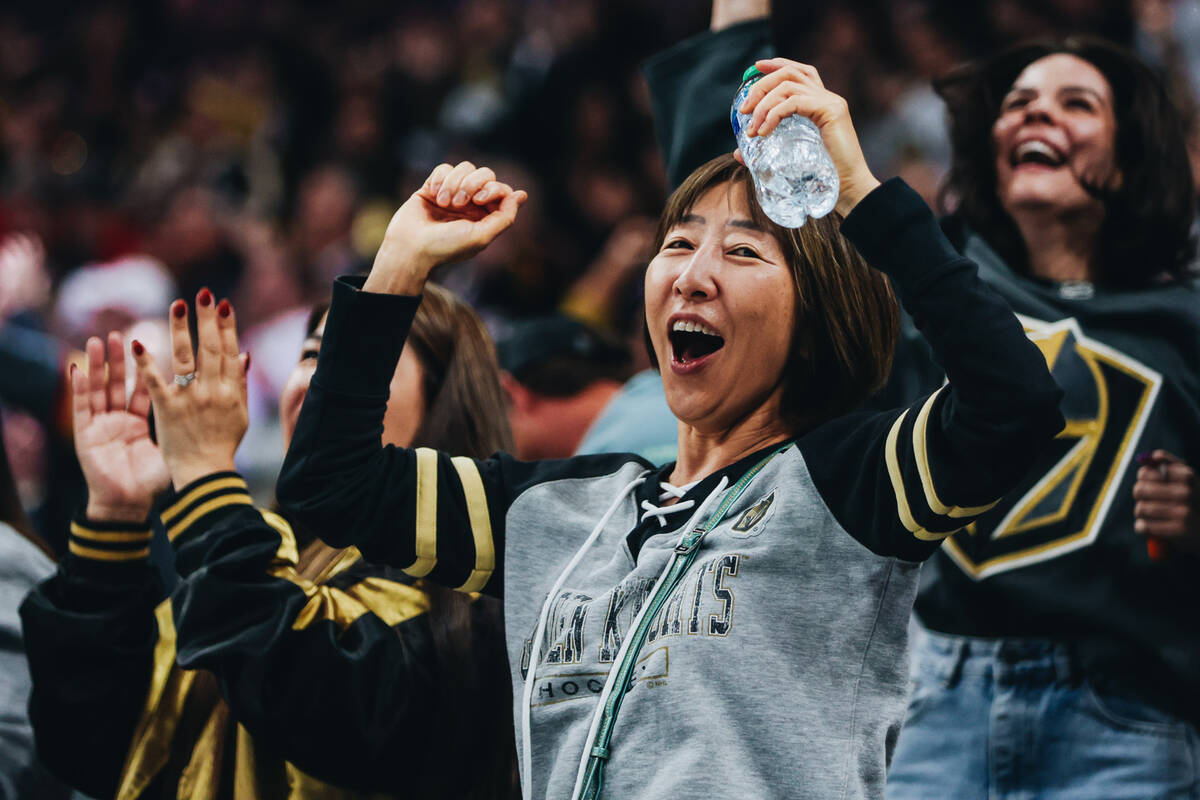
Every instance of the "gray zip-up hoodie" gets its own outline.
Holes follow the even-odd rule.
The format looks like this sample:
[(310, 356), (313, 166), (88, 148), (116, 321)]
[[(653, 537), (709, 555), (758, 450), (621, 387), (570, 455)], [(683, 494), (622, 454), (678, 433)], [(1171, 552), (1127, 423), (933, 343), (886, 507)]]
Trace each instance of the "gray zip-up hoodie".
[[(842, 416), (797, 437), (764, 465), (700, 546), (695, 560), (655, 618), (640, 653), (624, 700), (609, 747), (603, 798), (861, 798), (882, 796), (885, 771), (906, 704), (906, 627), (921, 563), (948, 533), (961, 529), (1011, 487), (1061, 426), (1058, 388), (1007, 306), (977, 281), (974, 265), (949, 247), (924, 202), (901, 182), (892, 180), (864, 199), (841, 227), (872, 265), (884, 271), (946, 368), (950, 384), (907, 409)], [(289, 513), (320, 531), (343, 531), (331, 545), (358, 545), (366, 557), (457, 588), (503, 595), (525, 796), (558, 800), (573, 796), (606, 682), (635, 620), (685, 532), (704, 521), (733, 483), (771, 452), (757, 453), (679, 493), (660, 486), (671, 466), (658, 471), (634, 455), (588, 456), (553, 462), (521, 463), (501, 454), (487, 460), (453, 459), (430, 450), (380, 448), (379, 433), (390, 379), (418, 299), (368, 294), (343, 279), (336, 285), (319, 362), (278, 486), (278, 497)]]

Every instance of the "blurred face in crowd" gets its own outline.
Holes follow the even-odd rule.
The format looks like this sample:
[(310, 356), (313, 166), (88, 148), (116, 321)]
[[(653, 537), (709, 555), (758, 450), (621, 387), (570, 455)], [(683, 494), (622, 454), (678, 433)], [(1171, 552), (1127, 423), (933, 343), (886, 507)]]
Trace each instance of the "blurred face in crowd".
[(1116, 188), (1121, 178), (1115, 164), (1116, 125), (1111, 87), (1101, 72), (1089, 62), (1069, 54), (1052, 54), (1029, 64), (1016, 80), (1001, 104), (1001, 111), (992, 128), (996, 157), (997, 189), (1002, 207), (1014, 218), (1027, 210), (1099, 218), (1104, 214), (1103, 202), (1084, 187)]
[(777, 417), (782, 391), (782, 372), (788, 359), (796, 312), (794, 280), (779, 241), (752, 222), (743, 185), (728, 182), (709, 189), (666, 235), (661, 248), (649, 264), (646, 277), (646, 312), (651, 341), (658, 360), (668, 404), (678, 419), (706, 433), (727, 430), (762, 408)]
[[(418, 358), (412, 348), (405, 348), (391, 381), (389, 399), (383, 422), (382, 444), (406, 447), (411, 444), (423, 420), (424, 406), (424, 371)], [(284, 449), (288, 448), (296, 427), (301, 408), (316, 367), (326, 320), (324, 316), (304, 343), (299, 363), (292, 372), (281, 393), (279, 407)]]

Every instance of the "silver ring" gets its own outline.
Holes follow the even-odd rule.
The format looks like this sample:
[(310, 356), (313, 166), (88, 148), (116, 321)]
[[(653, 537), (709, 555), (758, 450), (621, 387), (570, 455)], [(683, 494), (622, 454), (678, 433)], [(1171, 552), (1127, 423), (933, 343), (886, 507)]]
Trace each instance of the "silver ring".
[(175, 374), (174, 377), (174, 382), (181, 387), (187, 387), (196, 378), (197, 373), (194, 371), (185, 375)]

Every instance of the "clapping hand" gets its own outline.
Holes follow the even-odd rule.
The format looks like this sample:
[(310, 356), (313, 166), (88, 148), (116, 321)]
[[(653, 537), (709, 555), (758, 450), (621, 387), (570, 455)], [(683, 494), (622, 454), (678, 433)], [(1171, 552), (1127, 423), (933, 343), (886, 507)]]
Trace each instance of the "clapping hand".
[(142, 522), (148, 515), (156, 496), (168, 487), (169, 478), (162, 454), (150, 437), (148, 415), (151, 405), (146, 387), (139, 379), (127, 401), (125, 359), (122, 334), (114, 331), (108, 334), (106, 355), (105, 343), (95, 336), (87, 341), (87, 372), (72, 365), (70, 378), (72, 398), (75, 449), (88, 487), (87, 518), (99, 522)]
[(172, 365), (176, 379), (165, 381), (143, 346), (135, 340), (132, 347), (140, 381), (144, 382), (154, 409), (157, 435), (172, 483), (177, 490), (210, 473), (234, 470), (234, 454), (248, 426), (246, 370), (250, 364), (248, 355), (239, 352), (236, 322), (232, 306), (226, 299), (215, 305), (211, 291), (203, 289), (196, 297), (198, 347), (194, 356), (187, 318), (188, 309), (183, 300), (177, 300), (171, 306), (169, 323), (172, 343)]

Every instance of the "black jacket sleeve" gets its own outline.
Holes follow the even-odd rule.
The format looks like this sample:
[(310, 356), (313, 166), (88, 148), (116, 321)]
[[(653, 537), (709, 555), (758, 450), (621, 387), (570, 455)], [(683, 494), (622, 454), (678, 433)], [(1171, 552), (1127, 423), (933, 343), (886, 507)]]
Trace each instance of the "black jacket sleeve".
[[(367, 791), (395, 791), (435, 759), (447, 743), (429, 734), (447, 712), (446, 692), (468, 693), (470, 686), (447, 687), (432, 638), (429, 594), (394, 572), (364, 563), (355, 550), (344, 551), (313, 581), (298, 573), (299, 554), (291, 526), (279, 515), (254, 508), (240, 476), (218, 472), (180, 490), (162, 516), (176, 550), (181, 582), (172, 599), (177, 635), (177, 660), (182, 668), (211, 670), (234, 717), (259, 741), (310, 775), (336, 785)], [(502, 645), (496, 640), (471, 668), (496, 674), (496, 680), (483, 679), (500, 699), (476, 696), (474, 702), (460, 704), (480, 716), (474, 720), (451, 720), (464, 729), (494, 732), (496, 719), (510, 720)], [(453, 784), (454, 776), (441, 775), (442, 785)]]
[(157, 634), (155, 608), (165, 597), (157, 569), (147, 562), (151, 529), (148, 522), (125, 525), (99, 524), (79, 518), (71, 527), (69, 550), (55, 574), (36, 587), (22, 603), (20, 611), (32, 680), (30, 712), (39, 757), (59, 779), (93, 797), (108, 798), (115, 794), (137, 725), (143, 711), (152, 674)]
[(948, 384), (900, 411), (848, 415), (821, 426), (799, 440), (819, 491), (844, 528), (877, 552), (917, 561), (929, 556), (943, 539), (992, 507), (1029, 470), (1041, 450), (1065, 424), (1058, 407), (1062, 392), (1050, 375), (1043, 355), (1026, 337), (1018, 320), (1004, 301), (980, 281), (974, 263), (957, 253), (945, 238), (925, 202), (899, 179), (890, 180), (865, 197), (846, 219), (841, 229), (871, 265), (885, 272), (946, 373)]
[(688, 39), (648, 60), (642, 69), (649, 84), (657, 138), (666, 168), (669, 188), (674, 189), (695, 169), (716, 156), (731, 152), (736, 146), (730, 120), (730, 109), (745, 70), (757, 60), (776, 56), (768, 19), (740, 23), (717, 32), (707, 32)]
[(500, 595), (500, 558), (513, 469), (518, 462), (501, 454), (486, 460), (452, 457), (426, 448), (407, 449), (381, 445), (382, 421), (388, 403), (390, 382), (420, 298), (360, 292), (361, 279), (340, 278), (336, 281), (319, 359), (277, 485), (277, 497), (285, 513), (335, 547), (357, 546), (369, 562), (402, 568), (410, 575), (464, 591)]

